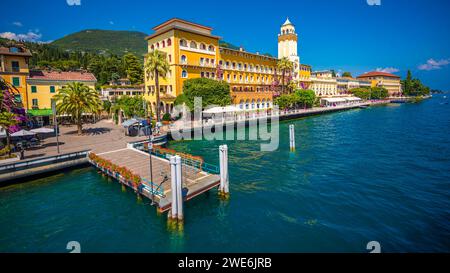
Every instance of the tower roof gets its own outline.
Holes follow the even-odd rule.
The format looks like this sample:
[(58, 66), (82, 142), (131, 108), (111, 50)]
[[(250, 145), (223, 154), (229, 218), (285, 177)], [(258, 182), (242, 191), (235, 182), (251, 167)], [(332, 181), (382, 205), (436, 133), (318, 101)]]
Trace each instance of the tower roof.
[(288, 17), (283, 25), (284, 26), (289, 25), (293, 25), (290, 21)]

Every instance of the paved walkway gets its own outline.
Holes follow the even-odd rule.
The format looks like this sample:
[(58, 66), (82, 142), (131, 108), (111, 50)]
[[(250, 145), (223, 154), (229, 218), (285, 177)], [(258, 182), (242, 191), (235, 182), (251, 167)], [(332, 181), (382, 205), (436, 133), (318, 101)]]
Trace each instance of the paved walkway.
[[(120, 126), (116, 125), (110, 120), (102, 120), (94, 124), (84, 124), (83, 129), (84, 135), (78, 136), (76, 126), (60, 126), (60, 137), (59, 135), (60, 149), (60, 153), (66, 153), (90, 149), (95, 153), (99, 153), (126, 148), (128, 142), (140, 141), (148, 138), (146, 137), (133, 137), (125, 136), (125, 130)], [(42, 141), (43, 146), (39, 148), (25, 150), (25, 158), (28, 159), (44, 156), (56, 155), (57, 153), (56, 137), (50, 137)]]

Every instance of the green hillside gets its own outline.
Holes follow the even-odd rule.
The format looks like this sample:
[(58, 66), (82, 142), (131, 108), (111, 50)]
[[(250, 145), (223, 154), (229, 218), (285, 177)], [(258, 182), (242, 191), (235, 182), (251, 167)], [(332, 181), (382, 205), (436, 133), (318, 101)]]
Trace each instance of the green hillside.
[(147, 53), (147, 43), (145, 39), (146, 35), (145, 33), (133, 31), (124, 31), (98, 30), (92, 29), (90, 30), (84, 30), (79, 32), (73, 33), (52, 42), (51, 45), (55, 46), (61, 49), (71, 51), (80, 51), (95, 52), (101, 54), (105, 54), (109, 53), (118, 55), (122, 55), (128, 52), (135, 53), (138, 57)]

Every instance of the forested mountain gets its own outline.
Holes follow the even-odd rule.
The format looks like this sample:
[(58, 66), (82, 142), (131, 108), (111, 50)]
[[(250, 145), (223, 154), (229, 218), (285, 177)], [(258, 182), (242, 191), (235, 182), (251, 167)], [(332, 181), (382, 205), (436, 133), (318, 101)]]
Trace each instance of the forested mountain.
[(147, 43), (145, 39), (146, 35), (145, 33), (133, 31), (123, 31), (103, 30), (91, 29), (73, 33), (52, 42), (51, 45), (55, 46), (63, 50), (71, 51), (92, 52), (99, 54), (112, 54), (120, 56), (128, 53), (132, 53), (140, 57), (147, 53)]

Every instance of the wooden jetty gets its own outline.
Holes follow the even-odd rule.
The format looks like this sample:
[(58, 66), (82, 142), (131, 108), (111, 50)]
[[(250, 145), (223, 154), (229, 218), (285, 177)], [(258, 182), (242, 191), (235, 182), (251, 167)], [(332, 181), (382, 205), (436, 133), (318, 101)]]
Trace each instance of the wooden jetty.
[[(111, 163), (116, 166), (124, 167), (132, 173), (140, 178), (139, 186), (134, 185), (131, 179), (126, 179), (121, 175), (113, 170), (103, 167), (93, 160), (89, 160), (93, 165), (97, 167), (106, 174), (116, 179), (124, 185), (134, 189), (137, 192), (151, 200), (156, 204), (159, 211), (162, 212), (168, 211), (172, 205), (171, 168), (169, 158), (171, 155), (167, 153), (160, 153), (161, 149), (152, 152), (152, 158), (151, 162), (152, 168), (152, 182), (150, 171), (150, 160), (148, 151), (145, 151), (141, 142), (141, 146), (137, 145), (130, 146), (126, 148), (97, 154), (96, 156)], [(218, 187), (221, 182), (221, 177), (218, 175), (219, 169), (211, 165), (193, 160), (193, 159), (182, 155), (182, 177), (183, 201), (189, 200), (215, 187)]]

